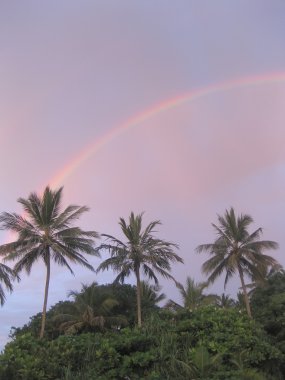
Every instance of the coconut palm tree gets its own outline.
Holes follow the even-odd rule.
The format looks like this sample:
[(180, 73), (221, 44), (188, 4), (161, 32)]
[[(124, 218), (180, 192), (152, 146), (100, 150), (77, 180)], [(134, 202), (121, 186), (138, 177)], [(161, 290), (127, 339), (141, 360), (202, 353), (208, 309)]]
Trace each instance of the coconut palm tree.
[(277, 265), (276, 260), (270, 256), (264, 254), (264, 250), (274, 249), (278, 249), (278, 244), (273, 241), (260, 240), (263, 230), (259, 228), (252, 233), (248, 233), (248, 227), (253, 221), (251, 216), (242, 214), (236, 217), (234, 209), (226, 210), (224, 217), (218, 215), (219, 225), (212, 224), (218, 236), (214, 242), (215, 243), (199, 245), (196, 249), (197, 253), (205, 252), (209, 253), (211, 257), (203, 264), (202, 268), (203, 272), (209, 275), (208, 280), (212, 284), (225, 270), (226, 274), (224, 286), (226, 286), (229, 279), (236, 273), (239, 275), (247, 312), (251, 319), (251, 312), (248, 294), (245, 282), (245, 276), (252, 278), (262, 278), (264, 272), (264, 268)]
[[(14, 281), (16, 279), (20, 280), (19, 279), (19, 278), (11, 268), (2, 263), (0, 263), (0, 280), (6, 288), (8, 291), (12, 292), (13, 288), (12, 281)], [(0, 303), (2, 307), (4, 303), (6, 298), (4, 290), (2, 285), (0, 283)]]
[(276, 266), (271, 267), (269, 266), (263, 269), (263, 277), (261, 278), (251, 278), (252, 282), (246, 285), (246, 286), (248, 290), (248, 294), (250, 295), (255, 292), (256, 289), (260, 288), (264, 288), (269, 284), (269, 280), (277, 274), (280, 273), (284, 273), (283, 267), (278, 262)]
[(221, 354), (211, 355), (206, 347), (200, 342), (199, 342), (197, 346), (190, 351), (190, 362), (187, 363), (192, 372), (192, 376), (190, 375), (189, 379), (194, 380), (200, 380), (208, 378), (208, 380), (213, 373), (218, 367), (221, 363)]
[(0, 221), (2, 228), (17, 234), (17, 238), (14, 242), (2, 245), (0, 248), (0, 254), (5, 256), (5, 260), (18, 260), (14, 268), (16, 275), (24, 269), (29, 274), (35, 262), (42, 259), (46, 267), (46, 278), (43, 309), (40, 336), (42, 338), (44, 334), (46, 315), (51, 266), (51, 261), (67, 268), (73, 273), (68, 261), (73, 263), (82, 265), (93, 271), (93, 268), (82, 254), (99, 255), (94, 246), (94, 238), (98, 238), (98, 233), (93, 231), (84, 231), (77, 227), (72, 226), (73, 222), (79, 218), (84, 212), (88, 211), (88, 207), (82, 206), (70, 205), (61, 212), (62, 188), (54, 191), (47, 186), (41, 198), (35, 193), (31, 193), (27, 199), (19, 198), (18, 201), (23, 207), (24, 211), (23, 215), (12, 213), (3, 212), (0, 216)]
[(187, 276), (186, 281), (186, 285), (178, 284), (178, 286), (183, 302), (183, 306), (176, 302), (170, 299), (167, 303), (165, 307), (173, 310), (177, 310), (185, 308), (190, 311), (192, 311), (202, 306), (211, 305), (209, 304), (214, 304), (218, 296), (213, 294), (207, 294), (209, 295), (204, 294), (204, 289), (208, 288), (208, 282), (197, 282), (189, 276)]
[(209, 295), (204, 294), (204, 290), (210, 285), (206, 282), (200, 282), (196, 283), (192, 278), (188, 276), (186, 280), (186, 285), (184, 288), (183, 286), (179, 287), (180, 293), (182, 297), (183, 301), (184, 307), (190, 310), (198, 309), (200, 306), (204, 306), (215, 303), (217, 296), (213, 294), (207, 294)]
[(141, 295), (142, 315), (146, 315), (155, 310), (158, 310), (159, 308), (158, 304), (162, 301), (165, 300), (166, 296), (164, 293), (160, 293), (161, 289), (161, 288), (158, 284), (152, 285), (145, 281), (141, 281)]
[(66, 334), (74, 334), (80, 332), (94, 331), (94, 329), (98, 329), (102, 330), (106, 327), (116, 326), (117, 327), (126, 326), (128, 322), (125, 316), (114, 315), (113, 310), (119, 303), (116, 299), (111, 296), (109, 291), (100, 286), (96, 283), (94, 283), (89, 286), (83, 285), (80, 292), (74, 291), (69, 292), (68, 296), (73, 298), (74, 301), (67, 305), (64, 311), (55, 316), (54, 321), (59, 325), (59, 329)]
[(179, 247), (177, 245), (154, 237), (155, 228), (162, 223), (159, 221), (154, 221), (148, 224), (144, 230), (142, 226), (142, 218), (143, 214), (136, 215), (132, 212), (129, 218), (129, 224), (122, 218), (120, 218), (119, 224), (126, 239), (126, 243), (110, 235), (103, 234), (106, 238), (106, 242), (97, 249), (99, 253), (103, 250), (108, 250), (111, 256), (99, 265), (96, 272), (107, 270), (111, 268), (118, 274), (114, 282), (119, 282), (123, 283), (126, 277), (130, 276), (131, 272), (135, 274), (137, 286), (137, 320), (139, 328), (142, 324), (141, 313), (141, 271), (158, 285), (158, 280), (156, 273), (164, 277), (175, 281), (173, 277), (170, 273), (171, 267), (170, 262), (183, 262), (182, 258), (173, 251)]
[(218, 307), (225, 309), (233, 307), (236, 305), (235, 300), (228, 295), (224, 293), (220, 296), (217, 296), (215, 303)]

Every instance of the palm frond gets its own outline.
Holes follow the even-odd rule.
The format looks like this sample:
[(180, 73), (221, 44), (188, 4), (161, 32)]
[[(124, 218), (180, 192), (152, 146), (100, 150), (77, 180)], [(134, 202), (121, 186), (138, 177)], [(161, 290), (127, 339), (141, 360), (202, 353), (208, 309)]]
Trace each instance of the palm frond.
[(260, 280), (268, 267), (275, 266), (279, 263), (271, 256), (263, 255), (264, 250), (278, 249), (278, 244), (273, 241), (264, 241), (260, 240), (263, 229), (259, 228), (250, 234), (247, 229), (253, 221), (251, 216), (244, 214), (236, 216), (233, 207), (225, 212), (224, 216), (218, 216), (219, 225), (212, 224), (217, 234), (217, 238), (213, 244), (207, 244), (199, 245), (196, 249), (197, 253), (207, 252), (212, 256), (202, 266), (202, 271), (209, 276), (208, 280), (211, 284), (225, 271), (225, 287), (229, 280), (235, 273), (239, 274), (241, 281), (247, 306), (247, 310), (250, 317), (250, 308), (243, 277), (244, 274), (251, 278), (253, 277)]
[(81, 265), (91, 270), (94, 270), (83, 254), (94, 255), (98, 255), (95, 246), (94, 239), (98, 238), (99, 234), (94, 231), (86, 231), (82, 230), (78, 227), (71, 226), (71, 223), (80, 217), (84, 212), (88, 211), (88, 207), (72, 206), (68, 206), (62, 213), (61, 210), (62, 187), (54, 191), (47, 185), (41, 197), (35, 193), (31, 193), (27, 199), (19, 197), (18, 202), (22, 205), (24, 212), (24, 216), (13, 213), (4, 212), (0, 214), (0, 228), (8, 230), (17, 233), (17, 239), (13, 242), (0, 246), (0, 255), (4, 256), (4, 260), (8, 260), (17, 261), (15, 265), (14, 270), (17, 276), (23, 269), (29, 274), (35, 262), (41, 260), (49, 267), (51, 258), (58, 264), (67, 268), (72, 272), (71, 268), (68, 261)]

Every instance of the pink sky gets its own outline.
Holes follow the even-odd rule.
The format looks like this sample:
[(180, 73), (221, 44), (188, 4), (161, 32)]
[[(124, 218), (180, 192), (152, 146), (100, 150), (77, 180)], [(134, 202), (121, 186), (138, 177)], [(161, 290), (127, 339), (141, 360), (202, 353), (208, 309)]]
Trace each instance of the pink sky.
[[(118, 217), (128, 217), (129, 213), (145, 211), (145, 222), (160, 218), (163, 224), (158, 235), (179, 244), (186, 265), (173, 267), (173, 273), (183, 282), (188, 274), (198, 280), (204, 279), (200, 271), (201, 264), (206, 258), (193, 253), (198, 244), (214, 241), (215, 236), (210, 224), (227, 208), (233, 205), (238, 213), (249, 213), (256, 220), (253, 228), (264, 227), (264, 238), (278, 241), (281, 249), (273, 254), (284, 265), (283, 247), (285, 242), (283, 229), (285, 170), (285, 83), (284, 8), (283, 1), (253, 1), (229, 2), (195, 1), (167, 2), (160, 0), (154, 3), (126, 1), (69, 1), (2, 3), (0, 11), (0, 127), (0, 164), (2, 179), (0, 211), (22, 212), (16, 200), (56, 180), (57, 185), (64, 185), (64, 203), (87, 204), (92, 210), (81, 220), (81, 227), (119, 236)], [(44, 268), (40, 262), (28, 278), (25, 274), (3, 307), (0, 341), (5, 343), (11, 325), (20, 326), (42, 309)], [(114, 128), (119, 128), (131, 119), (158, 105), (187, 93), (246, 78), (272, 78), (279, 72), (280, 80), (207, 93), (196, 99), (165, 109), (114, 136)], [(49, 305), (66, 298), (67, 290), (79, 288), (82, 282), (110, 282), (114, 278), (112, 272), (96, 275), (75, 267), (75, 278), (55, 266), (52, 271)], [(103, 141), (100, 148), (78, 163), (67, 176), (57, 174), (66, 172), (66, 168), (91, 145), (97, 146)], [(162, 280), (165, 294), (176, 298), (179, 294), (172, 284)], [(239, 285), (236, 279), (229, 284), (228, 292), (234, 294)], [(222, 281), (214, 285), (212, 291), (223, 293)], [(1, 231), (0, 237), (2, 244), (8, 235)], [(101, 260), (91, 259), (96, 268)]]

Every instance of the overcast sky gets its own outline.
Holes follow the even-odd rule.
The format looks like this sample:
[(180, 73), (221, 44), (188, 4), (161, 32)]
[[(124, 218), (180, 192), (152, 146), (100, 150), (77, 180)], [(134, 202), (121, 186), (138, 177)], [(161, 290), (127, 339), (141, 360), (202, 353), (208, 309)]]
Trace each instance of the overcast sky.
[[(144, 212), (145, 224), (157, 218), (163, 222), (157, 236), (179, 244), (185, 264), (173, 267), (173, 273), (183, 284), (188, 274), (198, 281), (205, 279), (201, 273), (201, 264), (207, 257), (194, 254), (198, 244), (214, 241), (215, 236), (211, 223), (231, 205), (239, 213), (248, 213), (255, 219), (252, 228), (264, 227), (264, 239), (276, 240), (280, 245), (279, 251), (271, 253), (284, 265), (285, 114), (285, 3), (281, 0), (235, 1), (221, 0), (135, 1), (131, 0), (29, 1), (0, 1), (0, 158), (1, 186), (0, 211), (21, 212), (17, 199), (28, 196), (31, 191), (41, 191), (45, 185), (64, 186), (64, 206), (71, 204), (88, 205), (91, 210), (80, 221), (80, 227), (120, 236), (118, 221), (120, 216), (127, 218), (132, 210), (136, 213)], [(42, 309), (45, 270), (40, 262), (28, 278), (25, 274), (1, 310), (0, 342), (6, 342), (10, 326), (20, 326)], [(53, 265), (50, 289), (49, 306), (65, 298), (69, 289), (79, 289), (81, 283), (110, 282), (115, 278), (112, 272), (96, 275), (78, 267), (74, 268), (76, 277)], [(162, 281), (164, 292), (170, 297), (179, 297), (172, 283)], [(228, 292), (234, 295), (240, 284), (236, 278), (229, 285)], [(223, 293), (222, 279), (210, 290)], [(0, 235), (1, 244), (9, 238), (3, 230)], [(95, 267), (100, 263), (100, 259), (91, 259)], [(184, 103), (176, 101), (180, 96), (186, 96)], [(138, 120), (139, 115), (146, 115), (140, 122), (129, 122)]]

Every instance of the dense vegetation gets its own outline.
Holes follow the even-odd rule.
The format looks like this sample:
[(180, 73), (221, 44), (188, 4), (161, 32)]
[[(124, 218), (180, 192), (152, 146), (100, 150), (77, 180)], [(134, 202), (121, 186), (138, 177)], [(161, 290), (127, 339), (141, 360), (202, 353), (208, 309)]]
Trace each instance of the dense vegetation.
[[(38, 338), (41, 314), (32, 317), (27, 325), (11, 331), (12, 342), (8, 343), (0, 359), (0, 379), (21, 379), (25, 380), (50, 379), (179, 379), (284, 379), (285, 329), (280, 317), (284, 318), (285, 304), (284, 299), (277, 304), (280, 315), (271, 316), (270, 322), (266, 315), (262, 316), (258, 304), (262, 301), (261, 289), (256, 289), (252, 294), (259, 322), (249, 319), (245, 309), (237, 303), (229, 307), (219, 306), (219, 296), (208, 305), (198, 305), (194, 308), (184, 307), (176, 311), (158, 307), (156, 301), (159, 295), (156, 290), (143, 284), (147, 291), (142, 292), (143, 327), (139, 329), (135, 324), (136, 308), (136, 286), (126, 285), (102, 285), (92, 284), (84, 287), (71, 301), (60, 302), (52, 307), (47, 314), (46, 335), (45, 339)], [(276, 285), (282, 280), (284, 288), (285, 272), (278, 272), (271, 279), (270, 283), (262, 291), (275, 295)], [(91, 293), (95, 298), (89, 298)], [(85, 303), (82, 307), (82, 297)]]
[[(211, 257), (205, 261), (202, 269), (208, 277), (206, 282), (196, 283), (191, 277), (187, 277), (185, 285), (179, 283), (171, 274), (171, 262), (183, 262), (176, 252), (178, 245), (155, 237), (154, 228), (161, 223), (156, 220), (143, 229), (142, 214), (131, 215), (127, 223), (122, 217), (119, 223), (126, 241), (104, 234), (106, 241), (96, 248), (94, 239), (99, 236), (96, 232), (82, 230), (72, 224), (88, 208), (70, 205), (62, 212), (60, 205), (62, 189), (55, 191), (46, 188), (42, 198), (32, 193), (27, 200), (20, 198), (20, 203), (24, 206), (25, 216), (9, 213), (1, 213), (0, 220), (3, 228), (16, 232), (18, 236), (15, 241), (0, 247), (0, 253), (8, 260), (18, 260), (12, 269), (1, 263), (0, 270), (0, 283), (11, 292), (13, 280), (19, 280), (19, 274), (24, 268), (29, 274), (34, 262), (41, 257), (46, 267), (47, 273), (43, 312), (31, 317), (27, 324), (20, 328), (12, 327), (10, 335), (11, 339), (0, 356), (0, 380), (111, 380), (160, 379), (247, 380), (285, 380), (285, 273), (278, 263), (263, 252), (277, 247), (277, 243), (261, 239), (262, 229), (258, 229), (251, 233), (247, 230), (253, 221), (249, 215), (236, 216), (233, 208), (218, 217), (219, 224), (213, 225), (218, 235), (214, 243), (199, 245), (197, 252), (207, 252)], [(113, 269), (118, 274), (113, 284), (100, 285), (96, 283), (83, 285), (81, 291), (69, 291), (68, 300), (57, 303), (46, 311), (51, 261), (71, 269), (67, 261), (73, 261), (93, 270), (83, 254), (98, 254), (105, 251), (111, 255), (100, 264), (97, 270)], [(225, 285), (232, 276), (238, 275), (241, 282), (241, 293), (234, 299), (224, 293), (220, 295), (205, 293), (209, 284), (225, 272)], [(173, 280), (180, 291), (181, 300), (168, 300), (159, 287), (157, 274)], [(135, 273), (136, 285), (123, 284), (130, 273)], [(5, 300), (4, 288), (0, 286), (0, 300), (2, 304)], [(154, 286), (142, 280), (142, 274), (154, 281)]]

